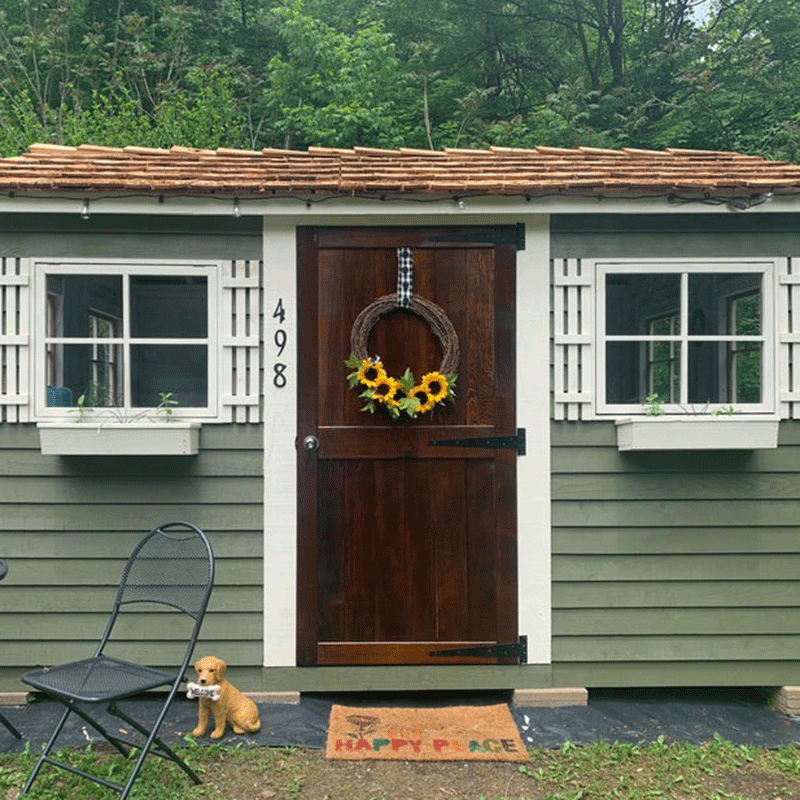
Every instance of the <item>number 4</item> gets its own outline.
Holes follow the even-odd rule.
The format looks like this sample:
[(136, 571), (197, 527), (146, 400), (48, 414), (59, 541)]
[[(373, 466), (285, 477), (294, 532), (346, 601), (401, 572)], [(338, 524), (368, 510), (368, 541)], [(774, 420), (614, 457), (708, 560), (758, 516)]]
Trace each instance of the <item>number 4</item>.
[(284, 322), (286, 315), (284, 307), (282, 298), (279, 299), (272, 316), (278, 319), (280, 323)]

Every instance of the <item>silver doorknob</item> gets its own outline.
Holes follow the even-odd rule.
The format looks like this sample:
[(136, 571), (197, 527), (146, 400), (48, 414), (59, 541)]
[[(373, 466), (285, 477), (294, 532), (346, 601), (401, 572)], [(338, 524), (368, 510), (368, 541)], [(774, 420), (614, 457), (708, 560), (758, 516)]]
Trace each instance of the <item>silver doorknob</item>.
[(303, 444), (303, 448), (307, 451), (311, 452), (316, 451), (319, 447), (319, 442), (318, 437), (311, 435), (304, 437)]

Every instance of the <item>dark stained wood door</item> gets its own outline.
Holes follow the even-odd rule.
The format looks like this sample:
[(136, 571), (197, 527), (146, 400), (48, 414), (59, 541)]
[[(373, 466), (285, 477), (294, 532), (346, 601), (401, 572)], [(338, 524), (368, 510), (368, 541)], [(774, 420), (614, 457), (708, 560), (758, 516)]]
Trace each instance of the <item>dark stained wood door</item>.
[[(309, 228), (298, 231), (299, 286), (298, 441), (298, 665), (348, 664), (497, 663), (497, 657), (431, 656), (432, 651), (517, 641), (516, 506), (516, 451), (505, 449), (431, 446), (433, 440), (515, 434), (515, 249), (505, 228), (377, 229)], [(459, 336), (460, 352), (455, 405), (412, 419), (391, 420), (387, 413), (362, 413), (363, 401), (346, 384), (351, 328), (357, 314), (377, 297), (397, 291), (397, 247), (413, 248), (415, 292), (443, 308)], [(442, 356), (440, 344), (423, 319), (399, 308), (379, 320), (370, 338), (369, 354), (379, 354), (389, 374), (399, 377), (408, 365), (416, 377), (438, 369)], [(303, 442), (309, 435), (318, 438), (318, 450), (305, 449)]]

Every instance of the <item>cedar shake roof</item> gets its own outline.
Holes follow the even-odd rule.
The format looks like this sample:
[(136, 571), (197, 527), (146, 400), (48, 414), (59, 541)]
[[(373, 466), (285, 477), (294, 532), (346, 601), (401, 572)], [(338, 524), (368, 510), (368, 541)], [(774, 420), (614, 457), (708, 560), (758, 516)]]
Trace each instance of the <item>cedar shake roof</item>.
[(179, 147), (166, 150), (136, 147), (111, 148), (86, 145), (71, 147), (36, 143), (20, 156), (0, 160), (0, 193), (90, 193), (210, 195), (249, 197), (310, 195), (370, 197), (492, 195), (542, 196), (553, 195), (630, 197), (681, 194), (713, 197), (767, 193), (800, 194), (800, 166), (731, 152), (672, 149), (661, 151), (538, 147), (533, 149), (493, 148), (486, 150), (400, 150), (310, 148), (306, 151), (273, 150), (249, 151), (227, 149), (207, 150)]

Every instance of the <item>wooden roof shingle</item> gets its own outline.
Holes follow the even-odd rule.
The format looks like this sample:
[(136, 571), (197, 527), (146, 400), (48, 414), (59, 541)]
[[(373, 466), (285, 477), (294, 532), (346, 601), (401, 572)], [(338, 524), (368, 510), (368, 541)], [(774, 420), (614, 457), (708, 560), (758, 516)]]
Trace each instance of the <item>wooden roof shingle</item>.
[(20, 156), (0, 159), (0, 193), (113, 193), (253, 196), (310, 194), (375, 196), (522, 195), (531, 197), (549, 195), (665, 195), (678, 193), (705, 194), (800, 193), (800, 166), (739, 153), (680, 149), (663, 150), (537, 147), (530, 149), (495, 147), (485, 150), (448, 149), (433, 152), (410, 148), (394, 150), (360, 147), (350, 149), (311, 147), (306, 151), (217, 149), (78, 146), (74, 147), (36, 143)]

